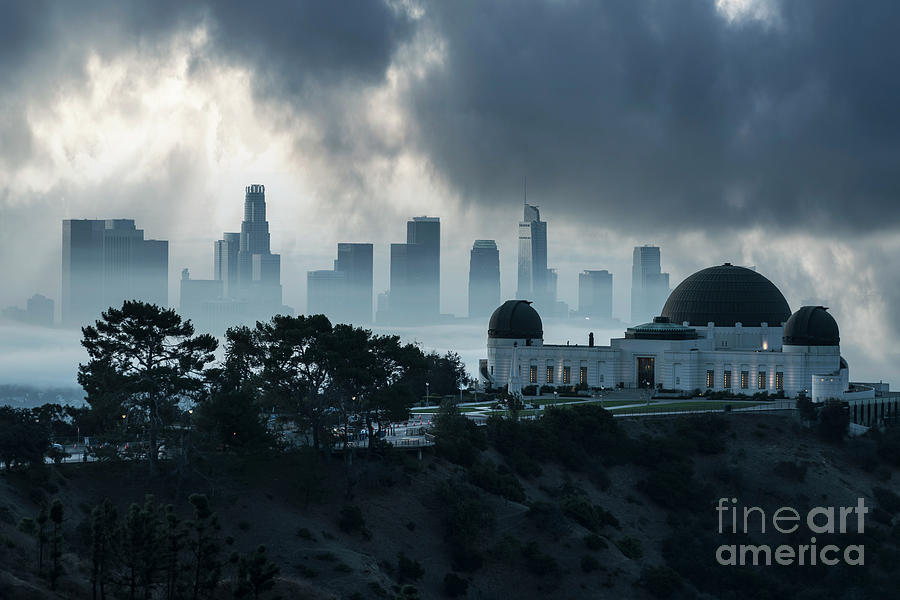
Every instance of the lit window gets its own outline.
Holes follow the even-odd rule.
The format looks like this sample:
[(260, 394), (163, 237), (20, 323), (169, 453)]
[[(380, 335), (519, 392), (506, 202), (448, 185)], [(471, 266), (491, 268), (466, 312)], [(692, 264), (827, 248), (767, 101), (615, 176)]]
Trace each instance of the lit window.
[(762, 371), (758, 371), (758, 389), (766, 389), (767, 383), (766, 372)]
[(725, 372), (724, 370), (724, 388), (729, 390), (732, 386), (732, 374), (730, 370), (726, 370)]
[(714, 370), (707, 370), (706, 373), (706, 387), (710, 389), (714, 387)]
[(563, 384), (568, 385), (566, 384), (570, 384), (570, 367), (568, 366), (564, 366), (563, 371)]
[(741, 378), (740, 385), (741, 389), (748, 389), (749, 385), (749, 371), (741, 371)]
[(775, 388), (778, 390), (784, 390), (784, 376), (783, 372), (776, 372), (775, 379)]
[(529, 377), (529, 381), (532, 385), (537, 383), (537, 366), (535, 365), (531, 365), (530, 367)]
[(546, 376), (546, 382), (549, 383), (554, 383), (554, 368), (553, 366), (549, 366), (547, 367)]
[(579, 379), (579, 383), (582, 384), (587, 384), (588, 376), (588, 368), (584, 366), (583, 366), (581, 367), (580, 368)]

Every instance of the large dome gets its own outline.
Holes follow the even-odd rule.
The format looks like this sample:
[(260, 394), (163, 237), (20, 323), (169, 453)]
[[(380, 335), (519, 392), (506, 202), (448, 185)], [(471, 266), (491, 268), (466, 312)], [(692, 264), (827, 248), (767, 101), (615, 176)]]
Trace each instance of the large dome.
[(542, 339), (543, 334), (541, 318), (535, 309), (530, 306), (530, 302), (523, 300), (510, 300), (505, 302), (493, 312), (489, 322), (488, 338), (498, 339)]
[(771, 326), (778, 326), (787, 321), (791, 314), (787, 301), (775, 285), (765, 277), (751, 269), (725, 263), (724, 265), (707, 268), (697, 272), (682, 281), (670, 295), (660, 314), (674, 324), (686, 322), (694, 326), (704, 326), (711, 322), (720, 327), (732, 327), (738, 322), (747, 327), (758, 327), (764, 322)]
[(827, 312), (827, 308), (820, 306), (803, 306), (788, 319), (783, 332), (783, 344), (798, 346), (839, 346), (839, 328), (834, 318)]

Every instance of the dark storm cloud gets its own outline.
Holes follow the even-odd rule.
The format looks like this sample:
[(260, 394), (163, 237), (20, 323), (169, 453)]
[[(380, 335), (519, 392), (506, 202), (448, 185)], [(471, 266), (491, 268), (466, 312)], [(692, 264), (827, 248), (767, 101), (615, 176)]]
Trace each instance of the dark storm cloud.
[[(5, 161), (18, 163), (27, 158), (26, 104), (51, 98), (66, 85), (78, 85), (85, 77), (86, 58), (90, 52), (109, 59), (122, 52), (139, 51), (152, 60), (155, 48), (169, 42), (173, 35), (204, 25), (210, 40), (203, 53), (192, 57), (192, 68), (199, 70), (205, 66), (234, 65), (250, 69), (258, 99), (285, 102), (298, 109), (318, 109), (320, 121), (336, 124), (341, 120), (322, 108), (330, 105), (324, 90), (335, 88), (352, 94), (355, 86), (376, 84), (382, 80), (397, 47), (408, 37), (412, 28), (406, 13), (379, 2), (364, 2), (349, 6), (334, 2), (294, 1), (255, 3), (236, 0), (195, 3), (168, 1), (124, 2), (0, 2), (0, 76), (7, 83), (0, 92), (0, 105), (5, 113), (0, 128), (5, 140), (0, 149)], [(24, 143), (13, 144), (13, 136)]]
[(522, 176), (528, 174), (529, 196), (559, 213), (600, 222), (715, 225), (890, 227), (898, 225), (900, 176), (896, 167), (899, 156), (900, 52), (895, 34), (900, 8), (897, 2), (788, 2), (780, 5), (780, 19), (773, 24), (748, 21), (731, 24), (717, 13), (713, 2), (553, 2), (527, 1), (489, 3), (431, 3), (425, 14), (433, 36), (445, 45), (445, 61), (415, 88), (409, 101), (420, 147), (452, 186), (473, 202), (494, 202), (520, 196)]

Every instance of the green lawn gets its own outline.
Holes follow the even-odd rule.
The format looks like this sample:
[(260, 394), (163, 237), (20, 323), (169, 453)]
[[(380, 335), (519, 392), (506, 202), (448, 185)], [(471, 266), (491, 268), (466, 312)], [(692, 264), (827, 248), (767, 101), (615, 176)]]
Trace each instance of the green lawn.
[(734, 408), (744, 408), (752, 406), (757, 406), (764, 403), (756, 401), (687, 401), (664, 404), (652, 404), (648, 406), (641, 404), (635, 406), (629, 410), (620, 410), (614, 412), (622, 414), (653, 413), (675, 411), (704, 410), (717, 410), (721, 411), (725, 405), (730, 405)]

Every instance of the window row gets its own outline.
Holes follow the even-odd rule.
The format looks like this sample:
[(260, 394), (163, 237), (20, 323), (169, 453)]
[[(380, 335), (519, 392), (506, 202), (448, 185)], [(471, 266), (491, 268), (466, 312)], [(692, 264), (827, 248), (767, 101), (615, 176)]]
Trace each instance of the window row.
[[(757, 389), (764, 390), (768, 388), (768, 376), (766, 371), (757, 371)], [(740, 371), (740, 389), (749, 389), (750, 375), (750, 371)], [(732, 371), (725, 369), (723, 379), (723, 389), (730, 389), (733, 387), (732, 376)], [(706, 370), (706, 387), (711, 389), (715, 387), (715, 370)], [(780, 390), (784, 389), (784, 376), (783, 372), (779, 371), (775, 373), (775, 389)]]
[[(529, 369), (529, 384), (538, 384), (538, 367), (532, 364)], [(553, 366), (546, 366), (546, 376), (545, 383), (550, 384), (555, 383), (555, 371)], [(588, 368), (582, 365), (579, 369), (579, 384), (588, 384)], [(562, 376), (562, 384), (566, 385), (571, 384), (571, 368), (568, 366), (564, 366)], [(602, 374), (599, 380), (603, 380)]]

